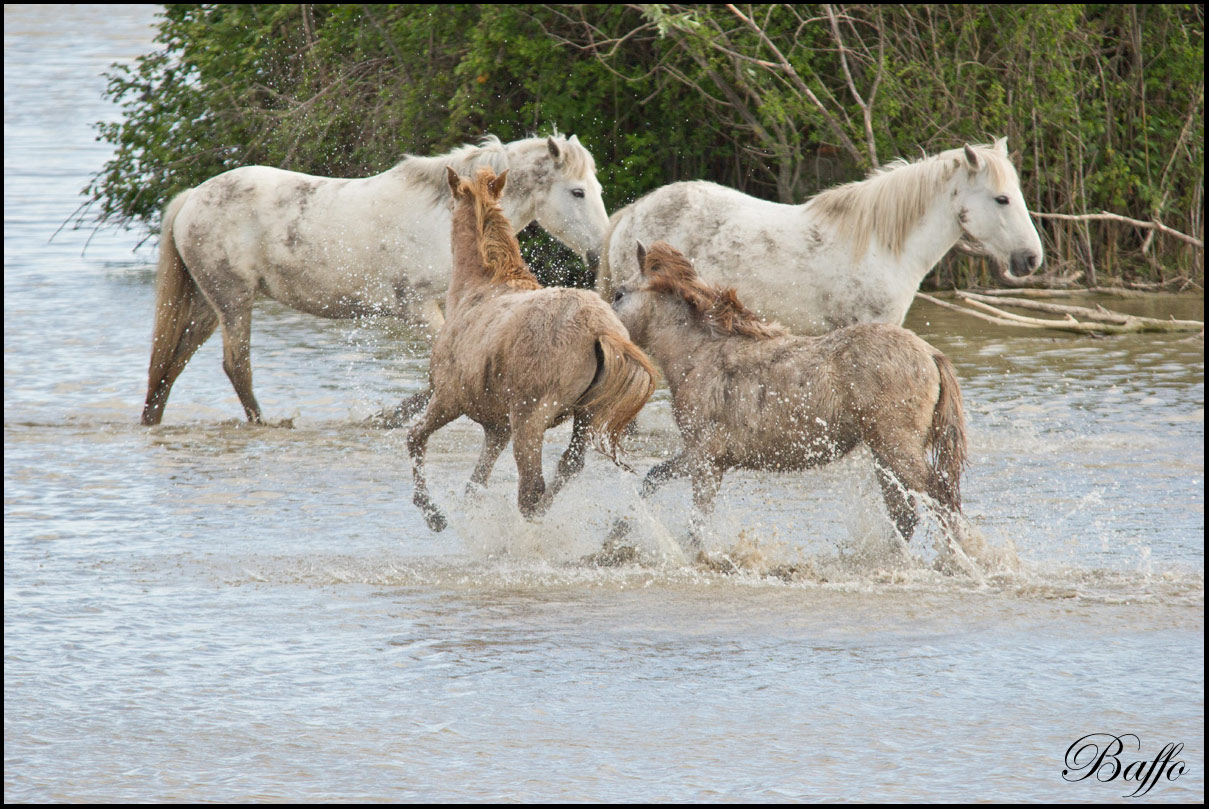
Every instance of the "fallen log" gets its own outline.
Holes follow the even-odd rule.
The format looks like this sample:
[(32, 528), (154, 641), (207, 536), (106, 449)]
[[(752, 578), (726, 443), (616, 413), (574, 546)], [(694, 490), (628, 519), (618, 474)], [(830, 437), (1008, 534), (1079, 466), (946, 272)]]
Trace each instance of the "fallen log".
[[(958, 290), (957, 294), (968, 306), (953, 304), (918, 291), (916, 296), (942, 307), (960, 312), (999, 325), (1022, 328), (1055, 330), (1086, 334), (1118, 334), (1148, 332), (1204, 332), (1204, 322), (1135, 316), (1113, 311), (1100, 306), (1095, 309), (1029, 300), (987, 296)], [(1064, 315), (1061, 320), (1023, 316), (989, 305), (988, 300), (1000, 305)]]

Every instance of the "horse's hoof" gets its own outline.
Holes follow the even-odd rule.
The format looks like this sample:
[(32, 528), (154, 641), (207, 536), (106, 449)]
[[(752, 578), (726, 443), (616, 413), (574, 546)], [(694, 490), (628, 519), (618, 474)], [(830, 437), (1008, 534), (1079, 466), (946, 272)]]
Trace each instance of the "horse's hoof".
[(445, 516), (438, 510), (434, 510), (425, 513), (425, 519), (430, 530), (435, 533), (441, 533), (447, 526), (447, 521)]
[(537, 499), (537, 501), (531, 504), (518, 504), (522, 515), (527, 521), (534, 521), (544, 516), (549, 510), (553, 501), (553, 497), (551, 492), (547, 491)]
[(687, 538), (689, 547), (693, 550), (702, 551), (704, 547), (704, 541), (705, 529), (703, 525), (695, 521), (690, 524)]
[(389, 411), (385, 410), (365, 418), (363, 423), (367, 426), (380, 429), (396, 429), (404, 427), (409, 424), (409, 419), (403, 417), (396, 411)]
[(447, 521), (441, 510), (429, 500), (427, 496), (418, 492), (413, 498), (413, 502), (421, 511), (430, 530), (437, 534), (447, 527)]
[(639, 550), (633, 545), (620, 545), (611, 539), (607, 539), (603, 545), (600, 551), (582, 558), (580, 562), (595, 567), (614, 567), (639, 563), (640, 558)]
[(367, 425), (383, 429), (395, 429), (408, 426), (419, 414), (423, 412), (432, 396), (431, 388), (409, 397), (393, 408), (383, 410), (369, 417), (364, 421)]
[(629, 536), (633, 529), (631, 522), (625, 518), (620, 518), (615, 521), (606, 538), (606, 545), (615, 543)]

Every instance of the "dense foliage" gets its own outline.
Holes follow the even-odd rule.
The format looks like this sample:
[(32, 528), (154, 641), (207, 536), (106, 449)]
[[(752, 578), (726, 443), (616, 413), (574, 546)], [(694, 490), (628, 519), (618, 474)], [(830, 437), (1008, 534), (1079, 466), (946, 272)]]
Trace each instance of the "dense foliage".
[[(633, 6), (617, 5), (218, 5), (166, 5), (155, 52), (110, 74), (109, 94), (125, 106), (121, 123), (99, 125), (100, 137), (116, 145), (117, 154), (85, 191), (100, 222), (153, 224), (169, 196), (233, 166), (260, 163), (321, 175), (362, 176), (383, 171), (407, 153), (433, 154), (492, 132), (505, 140), (553, 131), (575, 132), (596, 157), (610, 210), (675, 179), (710, 179), (768, 198), (792, 203), (900, 155), (908, 157), (1007, 134), (1033, 210), (1070, 215), (1109, 210), (1202, 237), (1204, 201), (1204, 62), (1202, 5)], [(1051, 267), (1078, 267), (1100, 282), (1106, 274), (1158, 279), (1184, 273), (1203, 280), (1203, 250), (1120, 223), (1042, 220)], [(934, 280), (941, 285), (989, 280), (980, 262), (948, 261)], [(540, 265), (557, 252), (528, 240)], [(574, 281), (564, 255), (551, 265)]]

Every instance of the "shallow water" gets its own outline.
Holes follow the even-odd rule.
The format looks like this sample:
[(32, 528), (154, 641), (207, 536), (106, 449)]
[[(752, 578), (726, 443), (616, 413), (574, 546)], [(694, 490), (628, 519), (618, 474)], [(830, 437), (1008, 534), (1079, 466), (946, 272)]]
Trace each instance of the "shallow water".
[[(812, 475), (728, 475), (707, 538), (708, 564), (683, 553), (689, 487), (672, 483), (644, 506), (635, 495), (639, 478), (596, 456), (540, 523), (526, 524), (515, 511), (515, 471), (506, 452), (486, 493), (470, 502), (461, 493), (482, 439), (478, 427), (461, 420), (435, 436), (428, 455), (433, 494), (451, 514), (450, 531), (430, 535), (414, 506), (402, 432), (367, 429), (359, 420), (423, 385), (424, 345), (389, 322), (322, 322), (265, 301), (257, 306), (253, 334), (257, 394), (268, 419), (294, 418), (294, 429), (243, 426), (213, 338), (177, 382), (161, 428), (138, 427), (152, 319), (152, 251), (130, 252), (140, 234), (100, 233), (82, 255), (87, 230), (50, 235), (79, 202), (78, 191), (109, 154), (86, 125), (117, 113), (101, 99), (103, 68), (149, 48), (151, 9), (134, 7), (5, 8), (5, 801), (481, 800), (746, 801), (823, 800), (1118, 800), (1135, 785), (1063, 780), (1065, 751), (1086, 733), (1136, 734), (1149, 761), (1168, 743), (1183, 743), (1184, 774), (1155, 784), (1147, 799), (1203, 800), (1204, 344), (1146, 335), (1094, 340), (1001, 330), (919, 303), (907, 323), (954, 359), (966, 399), (973, 462), (964, 488), (967, 512), (995, 549), (1015, 548), (1021, 563), (972, 576), (937, 573), (931, 524), (904, 550), (890, 542), (866, 459), (858, 456)], [(663, 389), (643, 414), (628, 462), (641, 473), (678, 446)], [(619, 516), (633, 517), (638, 558), (611, 568), (587, 563)], [(1203, 320), (1203, 299), (1174, 298), (1147, 305)], [(564, 427), (547, 444), (548, 469), (569, 436)]]

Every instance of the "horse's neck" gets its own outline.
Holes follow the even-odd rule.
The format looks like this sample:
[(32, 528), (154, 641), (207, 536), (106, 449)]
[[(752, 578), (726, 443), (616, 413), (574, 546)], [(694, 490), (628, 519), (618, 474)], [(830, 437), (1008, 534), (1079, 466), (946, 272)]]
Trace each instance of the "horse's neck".
[(513, 234), (518, 233), (536, 219), (536, 210), (534, 192), (535, 181), (532, 168), (522, 165), (510, 167), (517, 160), (510, 154), (510, 166), (506, 187), (500, 201), (500, 207), (511, 225)]
[(961, 178), (955, 176), (950, 182), (944, 185), (910, 233), (903, 245), (902, 256), (904, 267), (911, 276), (914, 286), (918, 285), (923, 279), (960, 239), (962, 232), (952, 201), (957, 191), (957, 183), (962, 182)]
[(450, 281), (446, 299), (447, 309), (454, 307), (466, 294), (488, 284), (489, 273), (483, 263), (479, 243), (478, 227), (473, 205), (459, 203), (453, 212), (451, 238), (452, 263)]
[[(863, 249), (857, 246), (855, 267), (883, 271), (892, 267), (905, 284), (915, 287), (958, 241), (962, 233), (952, 199), (961, 192), (958, 186), (962, 179), (956, 176), (941, 185), (918, 219), (910, 226), (905, 240), (897, 251), (873, 233), (867, 235), (868, 240)], [(823, 237), (832, 244), (832, 249), (844, 251), (843, 255), (851, 256), (854, 245), (843, 234), (843, 228), (834, 224), (830, 226), (831, 237)], [(809, 201), (795, 208), (803, 233), (820, 223)]]
[(679, 386), (699, 363), (710, 360), (715, 354), (713, 350), (722, 338), (712, 336), (705, 328), (691, 320), (686, 320), (683, 312), (656, 318), (649, 331), (648, 352), (659, 365), (675, 399)]

